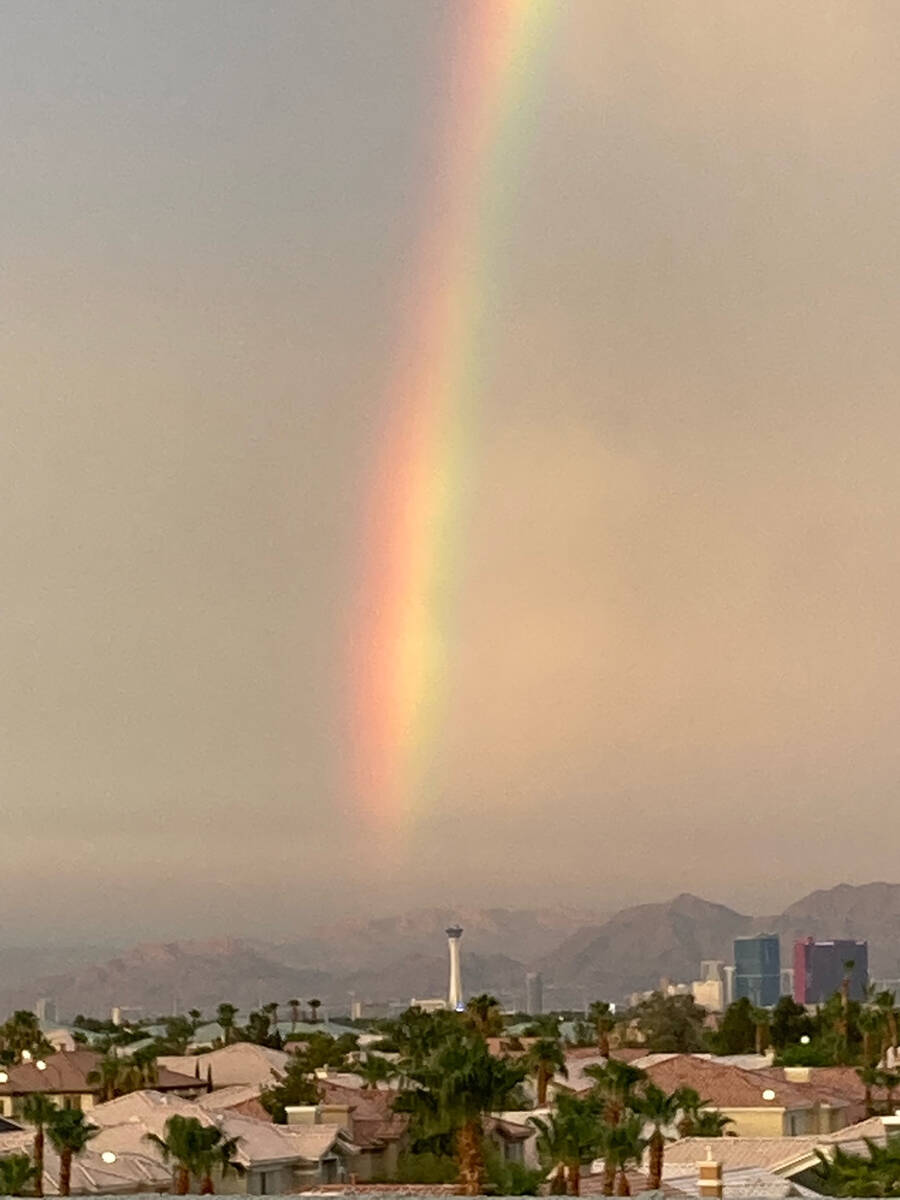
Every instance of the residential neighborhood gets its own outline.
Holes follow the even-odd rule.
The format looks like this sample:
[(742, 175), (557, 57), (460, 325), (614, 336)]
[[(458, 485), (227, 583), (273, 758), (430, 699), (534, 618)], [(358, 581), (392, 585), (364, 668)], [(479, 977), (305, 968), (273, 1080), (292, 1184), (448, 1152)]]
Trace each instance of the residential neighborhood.
[(413, 1003), (395, 1017), (328, 1017), (313, 1003), (308, 1021), (298, 1021), (300, 1001), (274, 1002), (245, 1014), (223, 1001), (211, 1021), (200, 1011), (152, 1019), (79, 1017), (69, 1025), (17, 1010), (0, 1028), (0, 1188), (21, 1195), (105, 1195), (174, 1191), (256, 1195), (400, 1189), (426, 1193), (567, 1194), (770, 1197), (842, 1194), (840, 1177), (883, 1176), (900, 1157), (895, 999), (846, 968), (836, 990), (815, 1005), (784, 994), (776, 943), (736, 941), (727, 1001), (704, 1009), (689, 990), (665, 982), (627, 1007), (598, 999), (577, 1012), (544, 1013), (532, 980), (533, 1012), (507, 1012), (486, 992), (466, 998), (459, 949), (462, 927), (448, 928), (448, 994)]

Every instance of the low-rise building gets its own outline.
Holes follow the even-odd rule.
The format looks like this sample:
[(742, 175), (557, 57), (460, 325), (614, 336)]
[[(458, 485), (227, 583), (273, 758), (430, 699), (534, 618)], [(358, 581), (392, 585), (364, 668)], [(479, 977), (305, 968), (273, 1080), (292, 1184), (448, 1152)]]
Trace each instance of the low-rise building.
[(805, 1134), (828, 1134), (849, 1124), (854, 1110), (851, 1103), (832, 1091), (827, 1094), (789, 1081), (783, 1075), (771, 1070), (748, 1070), (699, 1056), (680, 1054), (662, 1057), (644, 1066), (649, 1078), (665, 1091), (672, 1092), (681, 1087), (692, 1087), (708, 1104), (709, 1108), (720, 1112), (732, 1121), (728, 1131), (739, 1136), (795, 1136)]
[[(92, 1111), (102, 1094), (100, 1067), (103, 1057), (98, 1051), (82, 1049), (74, 1051), (61, 1051), (36, 1060), (0, 1069), (0, 1115), (7, 1117), (20, 1116), (25, 1097), (35, 1093), (45, 1094), (60, 1107)], [(194, 1076), (175, 1072), (160, 1064), (154, 1086), (159, 1092), (172, 1092), (188, 1098), (199, 1094), (205, 1085)]]

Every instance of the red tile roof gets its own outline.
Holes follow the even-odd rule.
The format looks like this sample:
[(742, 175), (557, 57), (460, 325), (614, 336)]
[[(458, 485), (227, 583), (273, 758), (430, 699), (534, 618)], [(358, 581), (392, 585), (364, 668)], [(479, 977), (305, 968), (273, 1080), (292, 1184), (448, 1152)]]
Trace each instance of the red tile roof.
[[(98, 1069), (103, 1056), (96, 1051), (81, 1049), (73, 1051), (60, 1051), (49, 1055), (43, 1060), (19, 1064), (5, 1068), (8, 1079), (0, 1084), (0, 1095), (21, 1095), (33, 1093), (66, 1094), (99, 1093), (101, 1084), (94, 1082), (88, 1083), (88, 1075)], [(153, 1086), (158, 1091), (200, 1088), (204, 1086), (202, 1081), (159, 1067), (157, 1081)], [(39, 1069), (35, 1062), (44, 1061), (45, 1069)]]
[[(766, 1107), (792, 1109), (811, 1108), (820, 1098), (805, 1090), (803, 1085), (787, 1083), (773, 1073), (743, 1069), (733, 1065), (681, 1054), (647, 1067), (647, 1075), (658, 1086), (669, 1092), (679, 1087), (691, 1087), (715, 1108)], [(775, 1093), (774, 1099), (764, 1099), (763, 1092), (770, 1089)]]

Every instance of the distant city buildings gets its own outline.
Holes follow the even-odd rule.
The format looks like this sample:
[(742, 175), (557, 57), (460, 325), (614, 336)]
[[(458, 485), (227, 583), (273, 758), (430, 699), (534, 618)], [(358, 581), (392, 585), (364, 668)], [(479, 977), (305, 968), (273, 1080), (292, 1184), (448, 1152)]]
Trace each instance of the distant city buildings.
[(759, 1007), (772, 1007), (779, 1001), (781, 990), (781, 970), (779, 937), (772, 934), (763, 934), (734, 940), (734, 1000), (746, 998)]
[(35, 1004), (35, 1014), (39, 1021), (43, 1023), (54, 1023), (58, 1020), (56, 1004), (53, 999), (44, 997), (37, 1000)]
[(692, 993), (696, 1003), (712, 1012), (722, 1012), (725, 1006), (725, 985), (723, 977), (723, 963), (719, 960), (704, 960), (701, 964), (700, 979), (694, 981), (691, 986)]
[(796, 1002), (804, 1005), (822, 1003), (842, 988), (845, 978), (849, 978), (849, 994), (851, 999), (863, 1001), (868, 985), (868, 946), (866, 941), (844, 940), (817, 941), (809, 937), (794, 944), (794, 983), (793, 994)]
[(537, 972), (531, 972), (526, 975), (526, 996), (525, 1011), (530, 1015), (539, 1015), (543, 1013), (543, 980), (541, 974)]

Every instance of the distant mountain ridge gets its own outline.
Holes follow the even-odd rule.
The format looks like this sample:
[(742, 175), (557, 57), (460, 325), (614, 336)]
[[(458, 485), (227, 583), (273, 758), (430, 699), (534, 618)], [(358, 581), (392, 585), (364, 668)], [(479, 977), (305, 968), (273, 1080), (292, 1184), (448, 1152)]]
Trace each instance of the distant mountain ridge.
[[(685, 983), (696, 978), (702, 959), (731, 960), (733, 938), (764, 930), (780, 934), (786, 964), (794, 938), (806, 936), (868, 938), (871, 973), (879, 979), (900, 978), (900, 885), (881, 882), (855, 886), (844, 884), (810, 893), (774, 916), (753, 917), (685, 892), (668, 902), (627, 907), (607, 918), (574, 909), (429, 909), (363, 922), (339, 922), (295, 940), (268, 943), (239, 939), (143, 944), (98, 962), (94, 953), (69, 949), (59, 959), (59, 970), (48, 970), (54, 952), (37, 949), (12, 953), (0, 981), (0, 1015), (16, 1007), (31, 1007), (39, 996), (55, 998), (61, 1018), (83, 1012), (102, 1016), (114, 1005), (136, 1005), (151, 1015), (195, 1006), (208, 1013), (223, 1000), (247, 1009), (272, 1000), (319, 997), (332, 1012), (347, 1012), (351, 993), (361, 1000), (401, 1002), (442, 995), (448, 982), (444, 928), (457, 921), (464, 926), (463, 974), (467, 992), (492, 991), (510, 1007), (523, 1004), (526, 971), (541, 970), (547, 1005), (576, 1008), (595, 998), (622, 999), (628, 992), (656, 987), (662, 977)], [(27, 970), (29, 960), (41, 964), (32, 974)]]

